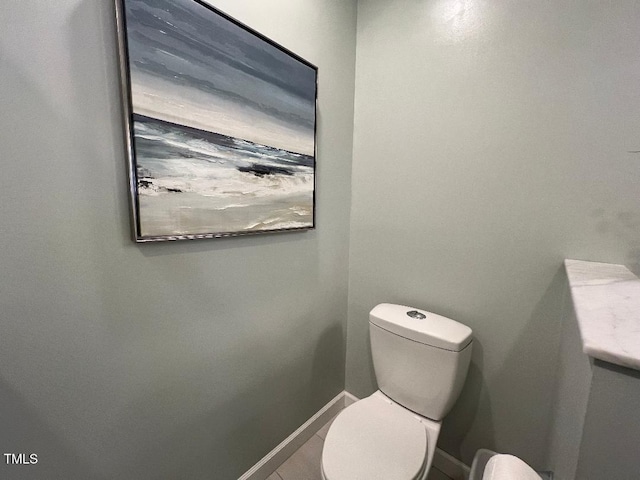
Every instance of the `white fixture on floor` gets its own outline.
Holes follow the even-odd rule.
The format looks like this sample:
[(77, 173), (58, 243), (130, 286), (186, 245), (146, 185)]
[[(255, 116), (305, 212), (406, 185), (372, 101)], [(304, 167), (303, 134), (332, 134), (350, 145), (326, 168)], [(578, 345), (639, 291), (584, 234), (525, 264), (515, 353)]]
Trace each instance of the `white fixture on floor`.
[[(551, 472), (546, 472), (539, 474), (523, 461), (517, 457), (506, 454), (500, 454), (484, 449), (480, 449), (476, 453), (470, 473), (469, 480), (541, 480), (544, 478), (549, 479), (553, 478)], [(546, 477), (542, 477), (543, 473)]]
[(322, 473), (324, 480), (368, 480), (376, 478), (388, 480), (426, 480), (431, 465), (443, 417), (448, 413), (459, 395), (465, 380), (471, 356), (472, 344), (472, 332), (470, 328), (455, 321), (429, 312), (393, 304), (380, 304), (371, 311), (369, 323), (374, 370), (380, 390), (344, 409), (333, 422), (326, 436), (322, 456)]

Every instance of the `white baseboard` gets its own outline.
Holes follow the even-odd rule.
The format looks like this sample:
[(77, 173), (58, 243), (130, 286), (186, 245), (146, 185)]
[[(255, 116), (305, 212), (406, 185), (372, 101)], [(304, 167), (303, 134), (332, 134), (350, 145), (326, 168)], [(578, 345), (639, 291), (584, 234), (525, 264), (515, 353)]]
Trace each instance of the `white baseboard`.
[(359, 398), (346, 391), (343, 392), (344, 396), (344, 404), (345, 408), (350, 405), (358, 401), (360, 399)]
[(335, 397), (320, 410), (277, 446), (250, 469), (241, 476), (238, 480), (264, 480), (270, 475), (286, 460), (319, 430), (332, 418), (340, 412), (345, 406), (345, 392), (343, 391)]
[[(270, 475), (286, 460), (332, 418), (344, 408), (359, 400), (359, 399), (347, 391), (343, 391), (335, 397), (294, 432), (239, 478), (238, 480), (264, 480)], [(442, 450), (437, 448), (434, 455), (433, 466), (454, 480), (468, 480), (470, 472), (470, 467)]]

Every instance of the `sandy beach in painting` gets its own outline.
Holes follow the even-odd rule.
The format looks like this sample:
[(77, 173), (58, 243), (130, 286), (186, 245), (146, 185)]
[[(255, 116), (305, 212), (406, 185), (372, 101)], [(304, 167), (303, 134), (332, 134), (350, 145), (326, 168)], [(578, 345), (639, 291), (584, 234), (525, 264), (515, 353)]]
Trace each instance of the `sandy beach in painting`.
[(181, 199), (175, 196), (164, 196), (153, 198), (142, 196), (140, 200), (146, 212), (142, 233), (146, 236), (165, 234), (167, 229), (178, 235), (195, 235), (209, 231), (223, 233), (218, 231), (220, 225), (226, 225), (230, 232), (287, 229), (309, 226), (312, 218), (312, 213), (307, 196), (297, 195), (284, 196), (275, 205), (271, 202), (260, 203), (256, 202), (241, 204), (213, 206), (211, 201), (195, 194), (184, 194)]

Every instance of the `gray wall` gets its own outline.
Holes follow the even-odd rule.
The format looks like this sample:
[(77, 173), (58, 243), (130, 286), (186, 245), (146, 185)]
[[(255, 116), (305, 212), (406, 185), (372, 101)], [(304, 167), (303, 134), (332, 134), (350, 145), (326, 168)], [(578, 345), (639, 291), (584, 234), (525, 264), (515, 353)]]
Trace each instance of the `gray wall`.
[(458, 320), (474, 328), (474, 353), (468, 381), (456, 407), (445, 421), (438, 446), (469, 464), (480, 446), (518, 455), (540, 469), (546, 467), (549, 426), (556, 378), (565, 279), (562, 264), (564, 257), (634, 264), (640, 258), (640, 155), (627, 152), (640, 150), (640, 28), (640, 3), (630, 0), (612, 2), (560, 0), (552, 2), (505, 0), (499, 2), (434, 0), (370, 0), (359, 2), (347, 351), (347, 390), (361, 397), (376, 389), (370, 356), (366, 314), (378, 302), (395, 302), (425, 308)]
[(638, 449), (640, 442), (640, 407), (637, 402), (640, 397), (640, 372), (595, 360), (593, 367), (593, 381), (589, 399), (588, 409), (584, 423), (584, 430), (577, 469), (576, 479), (585, 480), (616, 479), (632, 480), (640, 478), (640, 457)]
[(138, 246), (131, 241), (112, 2), (99, 0), (11, 0), (2, 2), (0, 18), (0, 154), (2, 161), (0, 216), (0, 452), (37, 453), (40, 463), (30, 467), (0, 466), (1, 478), (129, 479), (236, 478), (343, 389), (346, 312), (350, 186), (352, 144), (356, 3), (340, 0), (267, 2), (220, 0), (215, 5), (316, 64), (320, 70), (317, 229), (310, 232)]
[(112, 4), (96, 0), (4, 1), (0, 21), (0, 156), (3, 160), (0, 249), (0, 450), (39, 454), (37, 467), (0, 467), (1, 476), (69, 478), (236, 478), (343, 388), (348, 261), (350, 269), (346, 388), (361, 397), (376, 389), (368, 347), (367, 312), (378, 302), (391, 301), (423, 307), (459, 320), (474, 328), (476, 343), (469, 378), (460, 401), (444, 424), (440, 446), (468, 463), (479, 446), (514, 453), (540, 468), (546, 467), (549, 423), (557, 367), (565, 256), (637, 265), (640, 254), (640, 156), (627, 152), (639, 150), (640, 5), (633, 1), (573, 2), (367, 0), (359, 3), (352, 221), (349, 237), (356, 3), (337, 0), (262, 2), (219, 0), (214, 4), (320, 66), (318, 198), (318, 230), (305, 233), (140, 246), (130, 242)]
[(557, 369), (557, 380), (554, 392), (548, 441), (548, 458), (545, 467), (554, 472), (554, 480), (571, 480), (575, 478), (583, 435), (583, 429), (586, 417), (593, 376), (593, 360), (583, 352), (583, 345), (570, 292), (566, 291), (563, 299), (562, 314), (562, 328)]

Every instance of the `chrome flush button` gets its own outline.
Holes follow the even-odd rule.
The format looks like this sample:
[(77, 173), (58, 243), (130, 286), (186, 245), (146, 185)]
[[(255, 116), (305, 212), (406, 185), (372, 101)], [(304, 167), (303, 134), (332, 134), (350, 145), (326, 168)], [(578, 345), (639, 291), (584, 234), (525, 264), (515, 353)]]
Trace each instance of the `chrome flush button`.
[(411, 318), (420, 319), (425, 319), (426, 317), (424, 314), (415, 310), (414, 310), (407, 312), (407, 315), (411, 317)]

